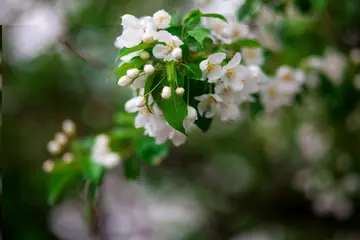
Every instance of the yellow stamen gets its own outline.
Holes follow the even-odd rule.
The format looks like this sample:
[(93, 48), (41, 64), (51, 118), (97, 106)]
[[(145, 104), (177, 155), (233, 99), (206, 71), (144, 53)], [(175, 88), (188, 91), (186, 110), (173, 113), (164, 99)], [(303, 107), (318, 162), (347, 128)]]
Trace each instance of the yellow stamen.
[(235, 75), (236, 75), (234, 70), (232, 69), (228, 69), (226, 72), (227, 76), (231, 78), (235, 77)]
[(292, 72), (290, 71), (286, 72), (283, 76), (283, 79), (287, 81), (288, 81), (292, 80), (293, 76)]
[(269, 88), (268, 91), (270, 97), (276, 97), (277, 96), (277, 92), (276, 88), (272, 87), (273, 88)]

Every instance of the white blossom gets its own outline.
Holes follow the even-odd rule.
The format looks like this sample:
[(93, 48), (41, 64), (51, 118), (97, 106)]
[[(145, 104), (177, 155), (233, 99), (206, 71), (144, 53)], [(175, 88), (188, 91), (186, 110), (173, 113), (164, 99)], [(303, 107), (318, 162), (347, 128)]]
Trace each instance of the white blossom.
[(118, 37), (117, 38), (115, 42), (115, 46), (118, 48), (124, 48), (122, 47), (130, 48), (139, 45), (142, 41), (142, 40), (144, 33), (144, 26), (140, 20), (134, 16), (132, 15), (127, 14), (123, 16), (122, 15), (122, 19), (123, 33)]
[(73, 161), (73, 154), (69, 152), (68, 152), (64, 153), (64, 154), (62, 158), (64, 162), (69, 163)]
[(158, 29), (165, 29), (169, 27), (170, 27), (171, 20), (171, 16), (167, 12), (163, 10), (160, 10), (155, 13), (154, 12), (153, 19), (155, 24)]
[(61, 149), (61, 145), (57, 142), (55, 140), (51, 140), (53, 141), (48, 142), (47, 147), (48, 152), (53, 155), (55, 155), (59, 153), (60, 153)]
[(270, 80), (269, 83), (261, 88), (261, 101), (264, 106), (266, 112), (271, 112), (279, 108), (284, 105), (288, 105), (290, 104), (292, 100), (290, 95), (283, 93), (279, 87), (279, 82), (275, 80)]
[(134, 80), (126, 75), (122, 76), (118, 81), (117, 84), (122, 87), (126, 87), (131, 85)]
[(134, 79), (139, 75), (140, 71), (139, 69), (135, 68), (127, 70), (127, 73), (126, 74), (129, 78)]
[(232, 59), (230, 60), (228, 64), (223, 67), (223, 75), (221, 79), (224, 83), (226, 86), (230, 86), (233, 90), (238, 91), (242, 90), (244, 87), (243, 81), (248, 77), (247, 74), (248, 73), (245, 67), (241, 65), (240, 66), (241, 57), (240, 53), (236, 53)]
[(217, 111), (217, 104), (218, 102), (222, 102), (222, 100), (218, 95), (214, 94), (204, 94), (202, 95), (194, 98), (199, 101), (200, 101), (198, 105), (198, 110), (200, 115), (206, 118), (210, 118), (214, 117)]
[(191, 131), (191, 129), (194, 125), (194, 123), (198, 118), (197, 112), (195, 108), (191, 106), (187, 106), (187, 111), (188, 113), (186, 118), (184, 119), (183, 124), (184, 127), (186, 131), (187, 132)]
[(346, 59), (344, 55), (340, 53), (333, 50), (327, 50), (325, 56), (323, 60), (322, 69), (321, 69), (327, 76), (332, 83), (338, 85), (342, 83), (343, 79), (343, 75), (346, 65)]
[(67, 134), (67, 135), (71, 135), (75, 133), (76, 129), (76, 127), (75, 123), (71, 120), (67, 119), (68, 120), (64, 120), (62, 124), (62, 128), (63, 132)]
[(245, 63), (248, 65), (256, 65), (260, 66), (263, 65), (264, 61), (263, 50), (262, 48), (244, 48), (242, 49), (242, 53)]
[(173, 58), (178, 60), (182, 58), (182, 49), (178, 47), (176, 48), (172, 51), (172, 54)]
[(67, 143), (68, 139), (66, 135), (67, 134), (61, 133), (63, 132), (59, 132), (55, 134), (55, 142), (56, 142), (61, 146), (65, 145)]
[(150, 56), (149, 52), (145, 51), (141, 51), (139, 54), (140, 58), (144, 60), (146, 60), (150, 58)]
[(300, 89), (301, 85), (304, 81), (305, 79), (305, 75), (303, 71), (297, 70), (294, 69), (288, 66), (282, 66), (276, 70), (276, 79), (278, 80), (279, 86), (278, 86), (281, 91), (285, 93), (292, 94), (293, 94), (297, 93)]
[(200, 69), (202, 70), (203, 74), (202, 80), (208, 79), (208, 82), (212, 83), (215, 82), (222, 77), (223, 73), (222, 69), (221, 64), (226, 57), (225, 53), (219, 52), (221, 53), (216, 53), (209, 55), (208, 59), (201, 62), (200, 65)]
[(43, 163), (42, 167), (45, 172), (48, 173), (52, 172), (54, 170), (55, 164), (52, 160), (47, 160)]
[(231, 121), (235, 121), (239, 119), (240, 117), (240, 110), (238, 105), (233, 103), (229, 104), (227, 104), (223, 102), (219, 102), (217, 105), (217, 112), (219, 115), (221, 120), (224, 121), (228, 122)]
[(136, 79), (134, 79), (131, 85), (131, 87), (136, 89), (140, 88), (141, 89), (145, 87), (145, 84), (147, 79), (149, 75), (150, 74), (147, 74), (143, 72), (144, 73), (140, 73)]
[(187, 138), (184, 134), (174, 129), (169, 136), (169, 138), (176, 147), (177, 147), (185, 143)]
[[(177, 55), (174, 57), (173, 51), (181, 46), (184, 43), (176, 36), (172, 36), (169, 32), (163, 30), (159, 32), (155, 35), (155, 39), (166, 44), (167, 45), (157, 44), (153, 49), (153, 55), (157, 58), (162, 59), (165, 61), (174, 61), (178, 60)], [(176, 50), (175, 53), (179, 51), (177, 50)]]
[(101, 135), (96, 136), (94, 145), (92, 146), (91, 153), (92, 160), (96, 163), (105, 167), (106, 168), (112, 168), (118, 165), (121, 159), (119, 154), (115, 153), (110, 150), (109, 145), (110, 140), (108, 136), (104, 134), (99, 134)]

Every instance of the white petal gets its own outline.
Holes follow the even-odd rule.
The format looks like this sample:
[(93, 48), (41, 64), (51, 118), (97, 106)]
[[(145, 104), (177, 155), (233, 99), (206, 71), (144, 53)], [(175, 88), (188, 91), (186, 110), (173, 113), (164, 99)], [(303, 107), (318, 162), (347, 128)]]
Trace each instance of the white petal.
[(210, 72), (209, 71), (207, 75), (208, 79), (208, 82), (213, 83), (217, 81), (219, 79), (220, 79), (223, 74), (223, 71), (220, 65), (216, 65), (212, 68), (214, 69)]
[(124, 14), (126, 15), (122, 16), (122, 24), (124, 28), (141, 28), (142, 26), (139, 19), (134, 16), (129, 14)]
[(206, 118), (211, 118), (215, 116), (216, 112), (216, 103), (214, 102), (215, 103), (208, 104), (207, 107), (205, 115)]
[(194, 98), (195, 100), (202, 101), (208, 99), (210, 95), (208, 94), (203, 94), (203, 95), (195, 97)]
[(230, 69), (234, 68), (240, 64), (241, 60), (241, 54), (237, 52), (234, 56), (224, 68), (225, 69)]
[(176, 46), (180, 46), (184, 44), (183, 41), (181, 41), (179, 37), (175, 36), (172, 36), (172, 39)]
[(147, 79), (148, 76), (145, 74), (142, 75), (135, 79), (131, 86), (135, 88), (143, 88), (145, 87), (145, 83)]
[(159, 44), (157, 44), (153, 49), (153, 55), (157, 58), (161, 59), (164, 58), (165, 54), (167, 50), (166, 46)]
[(154, 37), (156, 41), (157, 40), (161, 42), (168, 43), (170, 43), (172, 40), (172, 35), (167, 31), (162, 30), (158, 32), (157, 32)]
[(136, 106), (138, 98), (137, 97), (133, 97), (135, 98), (132, 98), (125, 103), (125, 110), (130, 113), (133, 113), (138, 111), (140, 109), (137, 107)]
[(204, 116), (205, 110), (206, 112), (207, 104), (207, 100), (202, 100), (204, 101), (200, 101), (197, 107), (198, 109), (199, 114), (202, 116)]
[(220, 53), (215, 53), (210, 55), (208, 58), (209, 62), (213, 64), (221, 64), (226, 57), (226, 54), (222, 52), (218, 52)]
[(207, 60), (203, 60), (200, 64), (200, 68), (203, 72), (204, 71), (207, 69), (209, 61)]
[(173, 135), (172, 133), (171, 139), (174, 145), (177, 147), (185, 143), (187, 138), (184, 134), (178, 131), (174, 130)]
[(222, 102), (222, 99), (219, 95), (215, 94), (210, 94), (211, 97), (215, 99), (216, 102)]
[(146, 126), (149, 122), (149, 117), (145, 114), (141, 113), (137, 113), (139, 114), (135, 117), (135, 124), (134, 122), (135, 128), (142, 128), (146, 127)]

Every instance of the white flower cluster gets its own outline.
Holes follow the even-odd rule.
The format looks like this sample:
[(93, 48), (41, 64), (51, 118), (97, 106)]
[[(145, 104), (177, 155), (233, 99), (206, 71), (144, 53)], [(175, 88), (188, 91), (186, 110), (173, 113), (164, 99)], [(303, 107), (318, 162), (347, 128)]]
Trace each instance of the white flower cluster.
[(104, 166), (106, 168), (113, 168), (118, 165), (121, 159), (120, 155), (116, 153), (111, 151), (109, 147), (109, 143), (110, 141), (108, 136), (104, 134), (99, 134), (101, 135), (96, 136), (94, 145), (92, 146), (91, 153), (92, 160), (97, 164)]
[[(66, 147), (69, 143), (70, 138), (73, 137), (76, 131), (76, 127), (75, 123), (71, 120), (68, 119), (63, 121), (62, 126), (62, 132), (57, 132), (55, 135), (53, 140), (49, 141), (47, 145), (47, 149), (50, 154), (54, 156), (61, 154)], [(46, 172), (51, 172), (56, 164), (50, 159), (46, 160), (43, 164), (43, 170)], [(73, 158), (73, 154), (69, 152), (65, 152), (62, 156), (62, 160), (67, 163), (68, 163), (72, 162)]]
[(222, 64), (226, 57), (225, 53), (220, 52), (212, 54), (205, 60), (200, 63), (200, 68), (203, 73), (202, 81), (206, 80), (210, 83), (215, 83), (214, 93), (206, 94), (196, 97), (195, 99), (200, 101), (198, 105), (198, 110), (201, 115), (206, 118), (211, 118), (218, 114), (223, 121), (234, 121), (240, 118), (239, 104), (243, 102), (252, 100), (251, 94), (259, 92), (261, 84), (266, 82), (266, 77), (261, 70), (259, 66), (254, 65), (246, 66), (240, 64), (242, 58), (240, 53), (236, 53), (230, 61), (226, 65), (222, 66)]
[[(143, 42), (149, 44), (155, 41), (159, 41), (159, 44), (156, 44), (152, 51), (154, 56), (159, 59), (163, 59), (165, 61), (176, 61), (182, 58), (182, 50), (180, 47), (184, 43), (176, 36), (174, 36), (167, 31), (162, 30), (170, 27), (171, 20), (171, 16), (167, 12), (163, 10), (159, 10), (152, 16), (146, 16), (139, 19), (132, 15), (127, 14), (122, 17), (122, 21), (123, 31), (121, 35), (116, 39), (115, 44), (116, 48), (122, 48), (124, 47), (129, 48), (137, 46)], [(143, 56), (146, 60), (149, 56), (149, 55), (143, 52)], [(137, 53), (131, 55), (131, 57), (136, 56), (140, 52), (135, 52)]]
[[(153, 100), (151, 96), (149, 96), (148, 102), (151, 107), (151, 113), (145, 105), (145, 101), (144, 96), (137, 96), (126, 102), (125, 106), (125, 110), (130, 113), (134, 113), (137, 112), (137, 115), (135, 119), (135, 128), (144, 128), (145, 130), (144, 134), (155, 138), (158, 145), (170, 139), (176, 147), (186, 142), (186, 136), (182, 133), (176, 130), (169, 125), (165, 119), (162, 112)], [(186, 118), (183, 122), (183, 125), (186, 131), (189, 132), (198, 116), (196, 111), (192, 106), (187, 106), (188, 114)], [(161, 94), (163, 98), (169, 98), (171, 94), (170, 88), (165, 86), (163, 89)], [(179, 88), (175, 92), (183, 94), (183, 88)]]

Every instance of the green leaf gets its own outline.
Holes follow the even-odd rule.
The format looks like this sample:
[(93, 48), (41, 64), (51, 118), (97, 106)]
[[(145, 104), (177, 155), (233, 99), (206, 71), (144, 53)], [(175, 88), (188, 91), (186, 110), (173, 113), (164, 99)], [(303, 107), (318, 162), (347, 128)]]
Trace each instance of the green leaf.
[(123, 166), (124, 176), (128, 179), (132, 179), (134, 180), (139, 178), (140, 174), (140, 163), (136, 156), (134, 156), (128, 159), (123, 162)]
[(241, 39), (234, 41), (235, 42), (231, 43), (231, 45), (236, 47), (239, 48), (257, 48), (261, 47), (261, 45), (257, 40), (253, 39)]
[(188, 13), (185, 16), (184, 14), (183, 20), (183, 24), (186, 25), (193, 25), (191, 24), (195, 25), (200, 24), (200, 19), (201, 21), (200, 17), (202, 13), (201, 12), (198, 8), (197, 10), (192, 11)]
[(210, 127), (213, 119), (211, 118), (205, 118), (201, 116), (198, 113), (198, 118), (195, 122), (195, 123), (202, 131), (203, 132), (207, 132)]
[(238, 9), (237, 16), (239, 21), (241, 21), (245, 19), (245, 18), (254, 14), (255, 10), (255, 0), (246, 0), (246, 2)]
[(210, 13), (206, 14), (202, 14), (201, 17), (215, 18), (225, 21), (223, 22), (227, 22), (227, 20), (223, 15), (214, 13)]
[(130, 114), (122, 111), (117, 113), (113, 117), (115, 124), (120, 125), (129, 126), (133, 126), (134, 121), (135, 117), (134, 114)]
[(200, 68), (199, 64), (191, 63), (184, 65), (186, 73), (187, 76), (192, 79), (201, 80), (202, 78), (202, 72)]
[(142, 59), (139, 57), (134, 57), (130, 62), (126, 63), (124, 63), (117, 68), (112, 71), (108, 77), (107, 80), (111, 78), (111, 76), (115, 74), (116, 73), (118, 73), (118, 79), (126, 74), (127, 70), (134, 68), (142, 68), (146, 61)]
[(203, 42), (205, 38), (208, 34), (210, 34), (211, 31), (208, 29), (202, 27), (198, 27), (198, 28), (191, 30), (188, 31), (188, 34), (196, 39), (201, 45), (202, 47), (203, 43)]
[(174, 91), (173, 90), (172, 96), (168, 99), (161, 99), (161, 105), (160, 107), (162, 111), (166, 121), (175, 129), (185, 134), (185, 130), (183, 126), (183, 120), (186, 118), (187, 114), (187, 107), (184, 101), (182, 96), (176, 95)]
[(169, 150), (169, 146), (168, 142), (161, 144), (156, 144), (156, 142), (154, 138), (148, 136), (144, 136), (138, 141), (136, 149), (136, 154), (138, 158), (144, 161), (149, 164), (156, 164), (168, 156)]
[(85, 176), (92, 182), (96, 184), (100, 183), (101, 180), (103, 176), (104, 171), (104, 167), (102, 165), (96, 164), (90, 156), (86, 156), (88, 157), (84, 157), (81, 159), (82, 163), (82, 170)]
[(146, 106), (149, 112), (151, 112), (148, 101), (150, 94), (153, 89), (152, 86), (153, 86), (154, 78), (159, 76), (155, 74), (155, 73), (148, 77), (148, 78), (145, 83), (144, 94), (145, 94)]
[(136, 46), (131, 48), (127, 48), (125, 47), (120, 49), (118, 54), (118, 58), (122, 57), (134, 52), (146, 49), (147, 48), (149, 48), (154, 45), (152, 43), (150, 44), (146, 43), (142, 43)]
[(167, 31), (173, 35), (180, 37), (181, 37), (182, 27), (180, 26), (172, 26), (166, 29), (166, 31)]
[(314, 0), (312, 1), (313, 7), (314, 9), (320, 12), (322, 12), (326, 9), (327, 5), (327, 0)]
[(180, 24), (180, 12), (181, 11), (177, 10), (171, 14), (171, 26), (176, 26)]
[(310, 12), (311, 10), (311, 0), (294, 0), (294, 3), (302, 13), (306, 14)]

